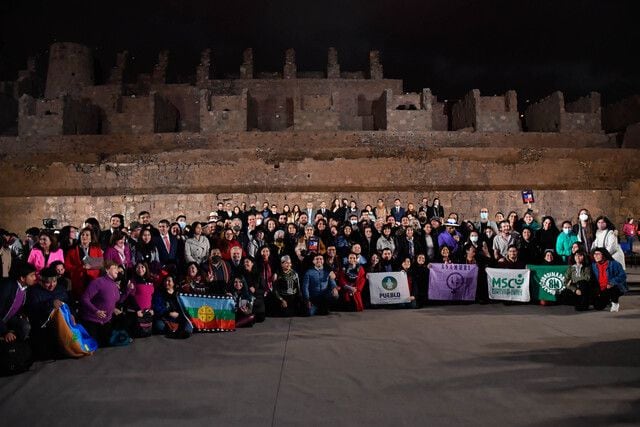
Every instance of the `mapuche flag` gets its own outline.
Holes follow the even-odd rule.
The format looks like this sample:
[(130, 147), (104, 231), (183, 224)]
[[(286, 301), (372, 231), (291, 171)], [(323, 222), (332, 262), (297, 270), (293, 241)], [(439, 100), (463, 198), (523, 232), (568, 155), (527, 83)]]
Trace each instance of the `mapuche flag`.
[(187, 294), (178, 294), (178, 300), (183, 312), (192, 325), (195, 331), (206, 332), (232, 331), (235, 330), (235, 303), (233, 298), (207, 295)]

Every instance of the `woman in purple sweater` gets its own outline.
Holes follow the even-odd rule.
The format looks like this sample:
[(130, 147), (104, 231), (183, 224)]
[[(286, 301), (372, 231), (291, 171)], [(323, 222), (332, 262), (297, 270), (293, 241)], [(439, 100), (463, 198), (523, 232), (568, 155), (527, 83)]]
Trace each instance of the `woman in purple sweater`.
[(100, 347), (108, 346), (112, 330), (112, 319), (114, 312), (117, 316), (121, 312), (116, 308), (116, 304), (120, 303), (128, 294), (121, 295), (117, 280), (119, 272), (118, 265), (115, 261), (109, 260), (105, 260), (105, 275), (91, 281), (80, 299), (80, 318), (88, 333), (97, 340)]

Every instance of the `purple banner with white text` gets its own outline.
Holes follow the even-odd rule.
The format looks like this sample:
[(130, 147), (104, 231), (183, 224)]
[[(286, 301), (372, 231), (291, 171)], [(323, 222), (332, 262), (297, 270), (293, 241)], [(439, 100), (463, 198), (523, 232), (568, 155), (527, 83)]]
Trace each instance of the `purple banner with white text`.
[(470, 301), (475, 300), (478, 272), (478, 266), (470, 264), (451, 264), (431, 263), (429, 273), (429, 284), (428, 299), (433, 300)]

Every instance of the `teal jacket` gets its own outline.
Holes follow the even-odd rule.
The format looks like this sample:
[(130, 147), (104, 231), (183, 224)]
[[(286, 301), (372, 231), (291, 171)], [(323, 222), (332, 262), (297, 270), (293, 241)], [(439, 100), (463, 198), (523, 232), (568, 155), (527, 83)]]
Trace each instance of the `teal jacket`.
[(574, 243), (578, 241), (577, 235), (573, 231), (568, 234), (561, 232), (558, 236), (556, 242), (556, 253), (566, 262), (568, 258), (571, 254), (571, 247)]

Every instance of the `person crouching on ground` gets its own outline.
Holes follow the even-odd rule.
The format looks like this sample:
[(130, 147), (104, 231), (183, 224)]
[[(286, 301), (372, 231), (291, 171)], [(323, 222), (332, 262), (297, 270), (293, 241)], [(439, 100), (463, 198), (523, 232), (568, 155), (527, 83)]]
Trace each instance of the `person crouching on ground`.
[(592, 267), (597, 285), (594, 300), (594, 308), (598, 310), (603, 310), (610, 302), (610, 312), (618, 312), (620, 308), (619, 301), (619, 297), (627, 291), (626, 274), (621, 264), (612, 258), (609, 252), (606, 248), (598, 247), (592, 251), (593, 262)]
[(127, 292), (121, 296), (119, 286), (116, 280), (119, 274), (119, 265), (116, 261), (108, 260), (105, 263), (105, 275), (91, 281), (82, 296), (80, 302), (80, 316), (82, 323), (89, 334), (96, 339), (100, 347), (108, 346), (112, 330), (112, 319), (115, 314), (120, 314), (120, 310), (116, 310), (116, 305), (126, 298)]
[(308, 315), (325, 315), (329, 313), (329, 307), (332, 301), (338, 298), (339, 295), (335, 279), (335, 274), (324, 268), (324, 259), (322, 255), (316, 254), (313, 259), (313, 267), (306, 271), (303, 280), (302, 290), (303, 298), (308, 310)]
[(567, 304), (575, 305), (576, 311), (583, 311), (588, 309), (593, 286), (592, 287), (593, 275), (590, 263), (589, 258), (584, 251), (579, 250), (572, 255), (574, 262), (568, 268), (566, 272), (564, 281), (565, 289), (562, 294)]
[(7, 278), (0, 282), (0, 338), (8, 343), (27, 340), (30, 334), (31, 326), (26, 316), (23, 315), (23, 308), (25, 304), (28, 288), (34, 286), (37, 282), (36, 268), (31, 264), (25, 263), (21, 263), (15, 268), (16, 272), (15, 278)]
[(162, 283), (162, 288), (153, 293), (154, 327), (155, 333), (164, 334), (168, 337), (187, 338), (192, 334), (193, 328), (182, 313), (177, 297), (177, 291), (174, 278), (170, 275), (165, 277)]
[(150, 336), (152, 329), (152, 321), (154, 313), (152, 307), (152, 301), (154, 290), (154, 286), (149, 277), (149, 273), (147, 265), (141, 261), (135, 264), (135, 272), (127, 287), (127, 298), (125, 304), (129, 326), (129, 329), (133, 336), (140, 337)]
[(236, 307), (236, 327), (252, 327), (255, 323), (255, 317), (252, 312), (253, 308), (253, 298), (247, 288), (245, 280), (242, 276), (238, 276), (233, 279), (233, 283), (231, 291), (231, 295), (234, 300)]
[(40, 285), (29, 288), (27, 292), (27, 303), (25, 308), (31, 324), (31, 345), (34, 352), (34, 356), (39, 359), (45, 360), (59, 357), (58, 335), (53, 322), (47, 322), (53, 309), (58, 308), (64, 304), (69, 302), (69, 297), (67, 291), (62, 284), (58, 282), (58, 277), (55, 267), (51, 266), (41, 270), (40, 275)]
[(364, 306), (362, 296), (362, 292), (365, 286), (366, 276), (365, 268), (358, 262), (358, 255), (352, 252), (348, 255), (347, 262), (344, 268), (339, 271), (338, 282), (340, 293), (345, 306), (352, 311), (364, 311)]

